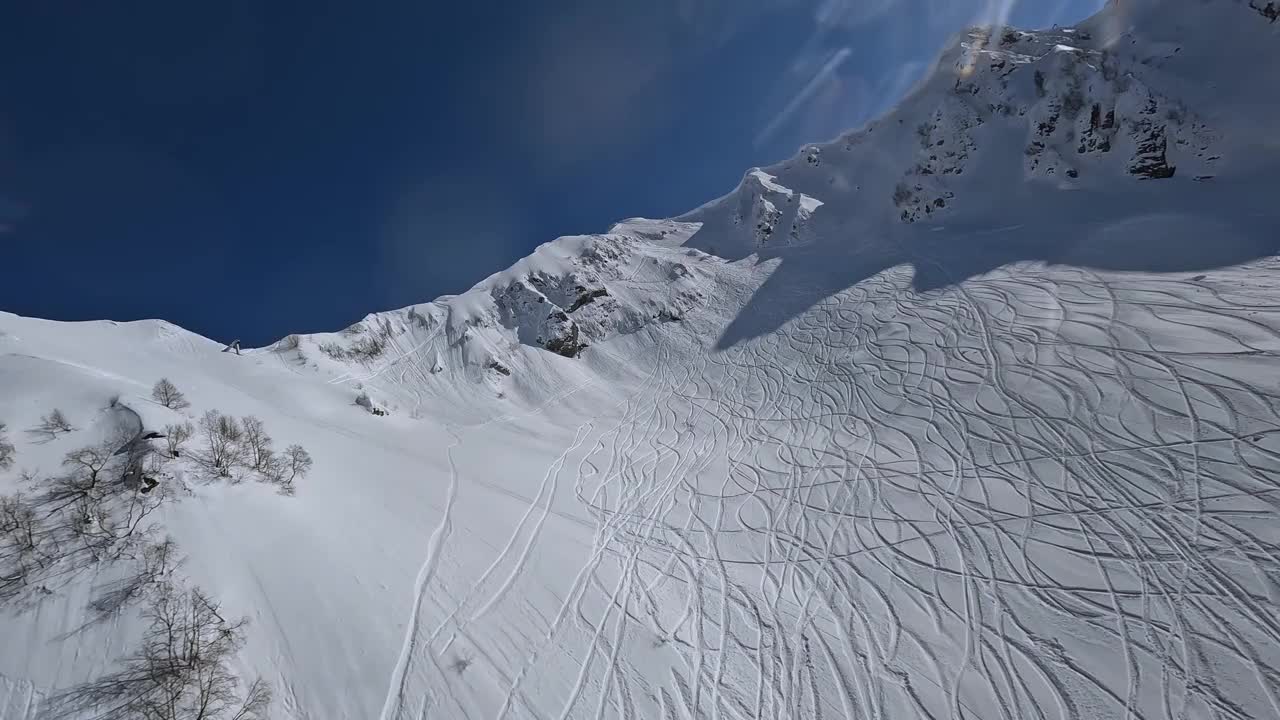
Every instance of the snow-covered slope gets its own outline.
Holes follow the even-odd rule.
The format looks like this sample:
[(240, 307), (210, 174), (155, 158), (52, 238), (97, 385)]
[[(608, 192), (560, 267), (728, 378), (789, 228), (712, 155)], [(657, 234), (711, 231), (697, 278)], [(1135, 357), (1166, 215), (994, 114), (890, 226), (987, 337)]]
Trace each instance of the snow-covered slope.
[[(172, 576), (208, 591), (225, 617), (250, 619), (231, 669), (274, 688), (270, 718), (1245, 718), (1280, 717), (1280, 298), (1276, 196), (1280, 149), (1271, 134), (1280, 100), (1280, 22), (1261, 0), (1120, 0), (1078, 27), (1033, 33), (1000, 27), (967, 33), (943, 53), (935, 71), (890, 115), (773, 167), (750, 170), (735, 191), (676, 220), (624, 220), (604, 234), (558, 239), (461, 295), (371, 316), (340, 333), (293, 336), (242, 355), (163, 322), (64, 324), (0, 314), (0, 417), (17, 452), (0, 488), (38, 498), (70, 450), (197, 420), (208, 410), (260, 418), (279, 446), (302, 443), (316, 463), (290, 496), (245, 468), (221, 479), (195, 462), (201, 443), (151, 469), (166, 500), (148, 518), (187, 558)], [(146, 633), (146, 594), (102, 608), (146, 559), (136, 552), (47, 557), (6, 599), (0, 618), (0, 720), (56, 717), (68, 692), (115, 670)], [(192, 405), (173, 410), (150, 399), (158, 378), (173, 379)], [(64, 411), (74, 431), (31, 432), (54, 407)]]

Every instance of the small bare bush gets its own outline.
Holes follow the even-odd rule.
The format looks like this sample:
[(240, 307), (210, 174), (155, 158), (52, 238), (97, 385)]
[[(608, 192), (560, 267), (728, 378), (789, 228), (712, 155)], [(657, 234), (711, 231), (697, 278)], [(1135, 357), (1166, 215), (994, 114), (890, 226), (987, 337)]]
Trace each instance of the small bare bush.
[(258, 472), (266, 472), (273, 456), (272, 439), (265, 429), (263, 422), (255, 416), (245, 416), (241, 421), (243, 432), (244, 460), (249, 467)]
[(344, 360), (347, 356), (347, 351), (343, 346), (335, 342), (326, 342), (319, 345), (319, 349), (322, 353), (335, 360)]
[(282, 492), (292, 495), (295, 491), (295, 481), (305, 476), (313, 466), (313, 461), (308, 452), (299, 445), (293, 443), (274, 462), (270, 468), (269, 478), (281, 485)]
[(201, 418), (199, 428), (204, 440), (206, 454), (204, 459), (209, 468), (221, 477), (229, 477), (233, 466), (239, 463), (244, 454), (242, 443), (244, 436), (244, 429), (235, 417), (223, 415), (215, 410), (209, 410)]
[(124, 454), (112, 452), (112, 443), (82, 448), (69, 452), (62, 463), (68, 472), (50, 479), (46, 490), (39, 498), (40, 509), (49, 517), (61, 545), (60, 556), (86, 555), (95, 561), (120, 558), (130, 554), (146, 540), (152, 529), (147, 519), (162, 503), (165, 494), (137, 492), (142, 484), (141, 476), (147, 453), (143, 450), (133, 450)]
[(231, 660), (244, 644), (246, 620), (228, 621), (223, 616), (219, 605), (197, 588), (185, 590), (164, 582), (153, 595), (144, 616), (150, 624), (140, 648), (123, 660), (121, 669), (53, 698), (55, 707), (69, 717), (92, 710), (99, 717), (145, 720), (259, 720), (266, 717), (271, 703), (271, 690), (262, 679), (256, 679), (241, 691), (240, 683), (231, 670)]
[(58, 434), (71, 432), (75, 429), (60, 409), (55, 408), (48, 414), (42, 417), (40, 422), (34, 430), (34, 432), (48, 435), (50, 439), (56, 438)]
[(0, 497), (0, 599), (7, 596), (27, 583), (31, 576), (46, 565), (45, 541), (47, 534), (35, 505), (21, 494)]
[(152, 399), (169, 409), (180, 410), (190, 407), (190, 403), (172, 382), (166, 378), (161, 378), (154, 386), (152, 392)]
[(14, 458), (16, 454), (16, 450), (14, 445), (7, 440), (7, 428), (4, 422), (0, 422), (0, 470), (7, 470), (11, 468), (14, 462)]
[(307, 451), (299, 445), (293, 444), (286, 449), (284, 455), (289, 473), (289, 481), (305, 476), (309, 472), (313, 465), (313, 460)]
[(135, 561), (135, 572), (119, 580), (108, 583), (98, 589), (98, 595), (90, 603), (90, 607), (97, 615), (97, 620), (103, 620), (172, 583), (176, 580), (176, 572), (184, 561), (173, 538), (166, 537), (162, 540), (146, 546)]
[(191, 438), (194, 433), (194, 428), (190, 422), (183, 422), (176, 424), (166, 425), (164, 429), (167, 454), (172, 458), (176, 458), (180, 457), (182, 449), (186, 442)]

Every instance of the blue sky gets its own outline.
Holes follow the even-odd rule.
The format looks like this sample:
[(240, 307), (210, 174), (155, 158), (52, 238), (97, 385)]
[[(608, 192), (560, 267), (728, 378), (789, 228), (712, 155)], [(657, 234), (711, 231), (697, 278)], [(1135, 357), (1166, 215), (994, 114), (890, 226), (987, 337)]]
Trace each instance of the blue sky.
[(336, 330), (369, 313), (459, 292), (558, 235), (601, 231), (619, 217), (674, 215), (730, 190), (748, 167), (781, 160), (799, 147), (863, 122), (897, 100), (951, 34), (968, 24), (994, 18), (1029, 27), (1074, 22), (1098, 8), (1102, 0), (643, 0), (471, 3), (388, 0), (381, 2), (90, 3), (50, 0), (6, 5), (0, 20), (0, 310), (67, 320), (163, 318), (215, 339), (264, 344), (288, 333)]

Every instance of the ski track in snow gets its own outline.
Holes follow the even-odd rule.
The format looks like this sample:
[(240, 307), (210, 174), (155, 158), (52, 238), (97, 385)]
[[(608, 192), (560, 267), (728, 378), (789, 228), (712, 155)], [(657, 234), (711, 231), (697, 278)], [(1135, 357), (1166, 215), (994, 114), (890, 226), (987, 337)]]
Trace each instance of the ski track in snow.
[(28, 681), (14, 679), (0, 675), (0, 720), (36, 720), (40, 715), (45, 699), (45, 695)]
[(454, 441), (446, 449), (450, 470), (450, 476), (445, 507), (439, 523), (428, 540), (425, 558), (415, 582), (411, 614), (407, 623), (403, 648), (395, 668), (384, 706), (380, 715), (381, 720), (391, 720), (395, 708), (402, 707), (409, 665), (417, 644), (418, 629), (418, 616), (424, 601), (425, 592), (436, 570), (441, 551), (452, 530), (452, 511), (457, 497), (458, 473), (452, 451), (462, 442), (454, 429), (449, 429)]
[[(442, 610), (445, 619), (413, 655), (438, 667), (456, 639), (464, 639), (492, 683), (509, 689), (499, 706), (460, 691), (469, 677), (443, 669), (417, 677), (440, 717), (559, 718), (1086, 718), (1278, 717), (1280, 527), (1276, 522), (1280, 469), (1280, 382), (1242, 383), (1280, 353), (1280, 304), (1267, 284), (1265, 269), (1223, 271), (1206, 283), (1173, 276), (1110, 275), (1062, 267), (1015, 266), (926, 295), (910, 291), (909, 269), (888, 270), (816, 307), (771, 336), (687, 363), (670, 351), (622, 409), (584, 424), (551, 466), (503, 552), (477, 577), (451, 583), (472, 590)], [(524, 571), (559, 488), (568, 488), (597, 522), (591, 549), (553, 617), (528, 608), (529, 627), (512, 627), (495, 609), (531, 604), (520, 588), (537, 581)], [(409, 715), (408, 696), (389, 697), (383, 720)]]

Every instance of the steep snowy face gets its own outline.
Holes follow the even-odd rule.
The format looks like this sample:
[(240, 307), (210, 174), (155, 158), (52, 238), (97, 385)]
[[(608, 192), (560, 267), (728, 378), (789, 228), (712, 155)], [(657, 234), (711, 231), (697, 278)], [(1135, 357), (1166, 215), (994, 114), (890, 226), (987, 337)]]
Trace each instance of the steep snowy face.
[[(791, 247), (809, 242), (813, 235), (809, 222), (814, 212), (822, 204), (819, 200), (779, 185), (774, 177), (757, 168), (747, 174), (738, 193), (739, 207), (732, 220), (735, 227), (742, 226), (750, 236), (754, 247), (762, 250)], [(812, 157), (817, 158), (816, 152)]]
[[(807, 146), (795, 157), (770, 168), (751, 168), (733, 192), (674, 221), (624, 222), (606, 234), (561, 238), (460, 296), (369, 317), (340, 333), (288, 338), (276, 345), (297, 364), (338, 376), (364, 373), (411, 348), (430, 347), (428, 374), (463, 375), (499, 387), (543, 350), (573, 360), (600, 342), (683, 317), (706, 302), (709, 288), (735, 274), (715, 260), (787, 258), (798, 253), (906, 251), (906, 257), (885, 255), (885, 265), (906, 261), (921, 245), (902, 226), (970, 225), (993, 213), (1073, 212), (1072, 207), (1144, 204), (1153, 192), (1180, 198), (1190, 184), (1245, 182), (1262, 168), (1280, 166), (1280, 149), (1267, 124), (1248, 120), (1276, 109), (1280, 83), (1274, 47), (1280, 40), (1280, 27), (1259, 0), (1217, 0), (1205, 3), (1114, 1), (1097, 16), (1073, 28), (1029, 31), (1006, 27), (971, 29), (944, 49), (933, 71), (898, 108), (870, 125), (828, 143)], [(1242, 67), (1253, 80), (1243, 83), (1222, 74), (1225, 67)]]
[[(377, 374), (408, 356), (429, 358), (415, 382), (430, 386), (437, 374), (442, 382), (479, 381), (499, 390), (519, 380), (530, 367), (561, 359), (578, 359), (591, 346), (665, 324), (681, 322), (687, 314), (705, 304), (718, 261), (707, 254), (680, 246), (698, 226), (670, 221), (635, 220), (618, 224), (607, 234), (560, 238), (537, 249), (531, 256), (481, 282), (467, 293), (400, 310), (373, 314), (341, 332), (284, 338), (272, 348), (293, 365), (342, 377)], [(403, 405), (403, 398), (384, 397), (383, 405)]]
[[(741, 254), (796, 242), (796, 234), (819, 225), (818, 234), (832, 235), (831, 229), (875, 225), (888, 216), (902, 223), (939, 223), (976, 203), (984, 213), (993, 187), (1044, 186), (1059, 190), (1111, 188), (1138, 181), (1206, 182), (1274, 165), (1280, 152), (1265, 125), (1249, 120), (1274, 110), (1280, 87), (1273, 46), (1280, 38), (1273, 11), (1258, 0), (1219, 0), (1203, 3), (1117, 2), (1078, 27), (1033, 31), (1004, 27), (970, 29), (945, 50), (929, 77), (894, 111), (866, 127), (829, 143), (807, 147), (795, 158), (771, 168), (750, 171), (734, 194), (684, 217), (734, 228), (718, 234), (711, 247)], [(837, 215), (789, 209), (792, 189), (815, 205), (825, 201), (838, 209)], [(1218, 78), (1228, 66), (1234, 75)]]
[[(1178, 99), (1157, 88), (1170, 85), (1153, 66), (1180, 51), (1180, 47), (1164, 49), (1168, 56), (1135, 58), (1096, 42), (1091, 31), (1080, 29), (1027, 33), (1005, 28), (1001, 33), (984, 30), (970, 32), (964, 43), (954, 88), (957, 94), (968, 94), (994, 114), (1025, 117), (1028, 132), (1023, 151), (1026, 178), (1076, 180), (1098, 173), (1122, 171), (1139, 178), (1168, 179), (1180, 171), (1198, 180), (1212, 177), (1213, 169), (1222, 158), (1221, 133), (1209, 126)], [(921, 128), (923, 149), (934, 162), (947, 137), (934, 135), (937, 123)], [(969, 151), (976, 144), (965, 130), (984, 121), (975, 111), (957, 125), (953, 138)], [(958, 171), (966, 153), (949, 155)]]

